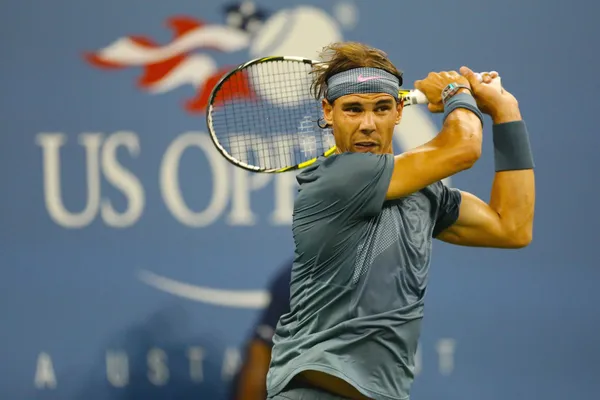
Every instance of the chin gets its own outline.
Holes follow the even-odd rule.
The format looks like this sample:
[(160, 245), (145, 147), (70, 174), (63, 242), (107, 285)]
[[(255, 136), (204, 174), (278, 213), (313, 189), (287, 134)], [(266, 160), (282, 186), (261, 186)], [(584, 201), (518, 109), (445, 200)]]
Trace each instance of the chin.
[(377, 146), (373, 147), (356, 147), (352, 150), (355, 152), (360, 153), (368, 153), (379, 154), (380, 152), (380, 148)]

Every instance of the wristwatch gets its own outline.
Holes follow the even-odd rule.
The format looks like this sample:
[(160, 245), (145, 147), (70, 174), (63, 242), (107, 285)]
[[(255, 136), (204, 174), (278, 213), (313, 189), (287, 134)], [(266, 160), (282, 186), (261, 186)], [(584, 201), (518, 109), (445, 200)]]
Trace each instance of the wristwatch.
[(471, 91), (470, 87), (465, 85), (456, 83), (454, 82), (455, 83), (451, 83), (445, 87), (442, 91), (441, 98), (442, 96), (442, 103), (445, 104), (448, 100), (450, 98), (456, 94), (459, 90), (463, 88), (469, 90), (470, 93)]

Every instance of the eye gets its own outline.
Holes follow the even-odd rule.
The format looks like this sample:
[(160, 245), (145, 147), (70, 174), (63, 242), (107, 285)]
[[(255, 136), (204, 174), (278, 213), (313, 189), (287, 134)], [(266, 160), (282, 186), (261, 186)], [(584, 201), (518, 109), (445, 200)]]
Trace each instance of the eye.
[(386, 105), (382, 106), (380, 106), (376, 108), (376, 112), (386, 112), (390, 110), (391, 108), (390, 106)]
[(358, 107), (350, 107), (345, 109), (347, 110), (346, 111), (350, 113), (360, 113), (361, 111), (362, 110)]

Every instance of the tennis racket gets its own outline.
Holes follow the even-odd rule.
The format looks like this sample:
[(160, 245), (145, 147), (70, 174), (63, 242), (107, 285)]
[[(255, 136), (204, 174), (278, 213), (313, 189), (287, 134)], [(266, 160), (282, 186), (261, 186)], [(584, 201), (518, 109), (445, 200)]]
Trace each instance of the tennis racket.
[[(310, 73), (318, 61), (306, 58), (287, 56), (257, 58), (240, 65), (222, 77), (210, 94), (207, 115), (207, 124), (211, 138), (217, 149), (228, 161), (237, 166), (253, 172), (278, 173), (305, 168), (313, 163), (321, 156), (327, 157), (337, 151), (331, 129), (321, 127), (322, 116), (322, 108), (320, 100), (315, 99), (312, 93), (312, 77)], [(419, 104), (427, 104), (427, 99), (423, 93), (417, 90), (402, 89), (398, 92), (404, 102), (404, 106)]]

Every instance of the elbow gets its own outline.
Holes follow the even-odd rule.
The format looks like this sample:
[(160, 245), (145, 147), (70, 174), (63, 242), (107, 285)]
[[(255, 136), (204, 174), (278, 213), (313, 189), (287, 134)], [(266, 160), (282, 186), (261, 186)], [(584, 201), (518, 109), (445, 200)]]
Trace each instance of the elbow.
[(465, 143), (461, 145), (457, 152), (456, 163), (460, 171), (465, 170), (472, 168), (479, 159), (482, 153), (481, 142), (474, 140)]
[(525, 231), (512, 233), (507, 239), (508, 243), (507, 247), (515, 249), (521, 249), (526, 247), (530, 245), (532, 241), (533, 237), (531, 229)]

